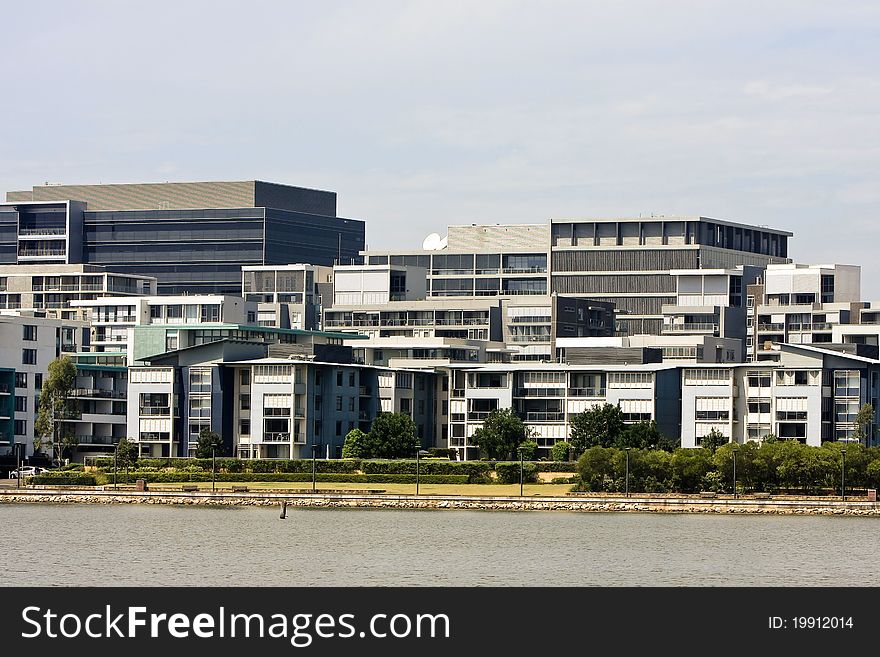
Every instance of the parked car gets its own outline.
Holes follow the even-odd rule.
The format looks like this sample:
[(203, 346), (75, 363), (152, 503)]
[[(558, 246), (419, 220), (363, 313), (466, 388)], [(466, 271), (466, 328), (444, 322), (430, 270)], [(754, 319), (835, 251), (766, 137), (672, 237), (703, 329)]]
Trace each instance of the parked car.
[(19, 469), (13, 470), (9, 473), (9, 479), (14, 479), (27, 477), (36, 476), (45, 472), (44, 468), (29, 466), (23, 466)]

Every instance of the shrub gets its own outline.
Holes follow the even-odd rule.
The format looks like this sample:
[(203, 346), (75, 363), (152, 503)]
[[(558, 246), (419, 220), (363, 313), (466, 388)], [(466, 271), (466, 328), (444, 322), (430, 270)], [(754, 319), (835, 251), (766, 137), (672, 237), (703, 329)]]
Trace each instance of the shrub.
[(96, 476), (74, 471), (58, 471), (29, 478), (30, 483), (38, 485), (60, 485), (83, 486), (96, 486)]
[(550, 451), (551, 460), (559, 462), (569, 460), (572, 447), (571, 443), (565, 441), (561, 441), (554, 444)]
[[(520, 462), (500, 462), (495, 465), (495, 470), (497, 474), (497, 481), (502, 484), (512, 484), (520, 482)], [(526, 462), (522, 464), (523, 483), (536, 483), (538, 480), (536, 463)]]
[[(149, 483), (202, 483), (211, 481), (211, 474), (202, 472), (197, 473), (163, 472), (144, 472), (136, 471), (128, 474), (118, 473), (117, 483), (132, 483), (139, 479), (143, 479)], [(315, 480), (321, 482), (354, 483), (396, 483), (415, 484), (416, 476), (407, 474), (358, 474), (316, 473)], [(215, 481), (219, 483), (224, 482), (312, 482), (311, 473), (280, 473), (217, 473)], [(420, 483), (455, 484), (469, 484), (467, 475), (420, 475)], [(105, 474), (101, 476), (101, 483), (112, 484), (114, 476)]]
[(577, 472), (577, 461), (541, 461), (535, 463), (538, 472)]

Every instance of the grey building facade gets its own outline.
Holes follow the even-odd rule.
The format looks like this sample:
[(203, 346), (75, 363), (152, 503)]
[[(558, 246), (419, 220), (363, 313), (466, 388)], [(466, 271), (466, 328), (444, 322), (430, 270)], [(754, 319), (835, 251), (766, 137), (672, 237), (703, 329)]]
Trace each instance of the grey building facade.
[(55, 264), (84, 263), (102, 265), (118, 272), (155, 276), (160, 294), (241, 294), (241, 265), (285, 264), (292, 261), (323, 265), (355, 257), (364, 246), (365, 227), (362, 221), (336, 217), (336, 193), (256, 181), (229, 182), (35, 186), (32, 190), (7, 192), (7, 202), (0, 204), (0, 264)]

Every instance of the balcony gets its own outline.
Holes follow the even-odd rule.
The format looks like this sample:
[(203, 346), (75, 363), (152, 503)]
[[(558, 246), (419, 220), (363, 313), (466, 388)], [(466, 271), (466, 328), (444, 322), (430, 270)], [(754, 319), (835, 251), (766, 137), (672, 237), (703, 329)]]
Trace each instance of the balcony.
[(546, 266), (534, 266), (536, 267), (513, 268), (503, 268), (502, 271), (503, 274), (542, 274), (547, 272)]
[(122, 399), (126, 399), (128, 393), (121, 391), (117, 391), (105, 389), (92, 389), (82, 388), (71, 391), (70, 396), (80, 398)]
[(565, 388), (518, 388), (516, 392), (515, 396), (520, 397), (534, 397), (557, 398), (565, 397)]
[(302, 418), (306, 417), (306, 413), (305, 409), (301, 407), (297, 407), (294, 411), (294, 417), (298, 418)]
[(359, 389), (359, 396), (363, 397), (367, 396), (367, 397), (372, 395), (372, 392), (370, 387), (366, 386), (360, 386)]
[(525, 422), (564, 422), (565, 418), (565, 412), (525, 412)]
[(18, 257), (63, 257), (67, 254), (65, 249), (22, 249), (18, 251)]
[(606, 397), (606, 389), (602, 388), (569, 388), (568, 393), (570, 397)]
[(40, 227), (36, 228), (19, 228), (18, 233), (19, 237), (42, 236), (63, 236), (67, 232), (65, 227)]
[(664, 324), (662, 328), (662, 333), (702, 332), (717, 332), (719, 328), (717, 324), (711, 323), (673, 323), (671, 324)]
[(784, 332), (784, 323), (770, 323), (768, 324), (758, 324), (757, 328), (758, 332)]
[(814, 331), (831, 331), (833, 324), (826, 322), (814, 322), (812, 325)]
[(467, 414), (467, 419), (470, 423), (475, 421), (480, 422), (486, 420), (491, 412), (492, 411), (472, 411)]
[(170, 406), (141, 406), (139, 409), (139, 414), (142, 416), (170, 416)]
[(551, 343), (551, 335), (516, 335), (514, 336), (510, 336), (509, 341), (513, 343)]
[(451, 392), (451, 397), (454, 398), (464, 398), (465, 396), (465, 390), (463, 389), (453, 389)]
[(275, 432), (273, 433), (265, 433), (263, 436), (263, 442), (290, 442), (290, 432)]
[(90, 445), (113, 445), (120, 439), (110, 436), (79, 435), (75, 437), (79, 446)]

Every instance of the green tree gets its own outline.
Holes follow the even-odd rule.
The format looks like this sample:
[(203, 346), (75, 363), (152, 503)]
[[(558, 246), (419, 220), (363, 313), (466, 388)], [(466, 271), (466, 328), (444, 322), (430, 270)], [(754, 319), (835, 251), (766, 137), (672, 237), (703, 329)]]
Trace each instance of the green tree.
[(866, 430), (869, 424), (873, 423), (875, 412), (873, 405), (869, 403), (862, 405), (856, 416), (855, 423), (856, 427), (853, 436), (859, 443), (866, 443), (866, 439), (870, 432)]
[(579, 458), (577, 464), (577, 471), (583, 486), (591, 491), (603, 491), (614, 487), (614, 480), (616, 472), (615, 456), (618, 450), (605, 448), (597, 445), (587, 448)]
[(51, 439), (55, 461), (60, 465), (65, 452), (77, 444), (73, 433), (65, 422), (75, 418), (75, 408), (70, 396), (75, 387), (76, 377), (76, 367), (70, 357), (65, 355), (55, 359), (48, 365), (48, 375), (45, 380), (40, 394), (38, 412), (34, 427), (37, 436)]
[(378, 414), (372, 423), (367, 442), (369, 455), (372, 458), (411, 458), (420, 446), (420, 442), (416, 435), (417, 428), (411, 417), (404, 413), (383, 413)]
[(737, 485), (745, 490), (755, 490), (763, 483), (760, 475), (761, 471), (758, 460), (759, 446), (753, 442), (747, 442), (741, 446), (731, 442), (718, 447), (713, 456), (713, 462), (721, 477), (721, 485), (723, 490), (732, 491), (733, 477), (733, 451), (737, 449), (736, 466)]
[(567, 441), (559, 441), (554, 444), (550, 451), (552, 461), (568, 461), (570, 458), (570, 454), (573, 446)]
[(522, 453), (523, 460), (528, 461), (532, 461), (536, 460), (539, 447), (536, 441), (528, 439), (530, 440), (525, 440), (518, 445), (517, 452), (517, 457)]
[(654, 449), (660, 446), (663, 437), (658, 429), (655, 420), (638, 422), (628, 426), (619, 434), (615, 446), (622, 449), (628, 447), (638, 449)]
[(135, 445), (123, 436), (117, 443), (114, 451), (114, 455), (116, 460), (116, 466), (127, 469), (136, 464), (137, 458), (137, 449)]
[(359, 429), (352, 429), (346, 436), (343, 446), (342, 453), (342, 458), (369, 458), (369, 439), (368, 435)]
[(223, 456), (225, 453), (225, 447), (221, 436), (217, 433), (207, 428), (203, 428), (200, 433), (196, 448), (195, 454), (196, 458), (210, 458), (213, 456)]
[(597, 405), (574, 416), (571, 420), (571, 433), (570, 440), (577, 454), (581, 454), (587, 449), (594, 446), (610, 447), (616, 444), (620, 435), (626, 428), (620, 406), (606, 403), (602, 405)]
[(516, 449), (530, 436), (530, 432), (521, 419), (511, 407), (507, 409), (496, 409), (491, 411), (481, 427), (475, 431), (472, 440), (485, 458), (501, 460), (511, 458), (519, 458)]
[(708, 450), (713, 453), (721, 446), (730, 442), (728, 438), (715, 428), (712, 428), (709, 433), (701, 438), (700, 446)]
[(673, 489), (682, 492), (693, 492), (700, 489), (707, 473), (713, 470), (712, 452), (704, 448), (679, 448), (673, 453), (671, 461)]

